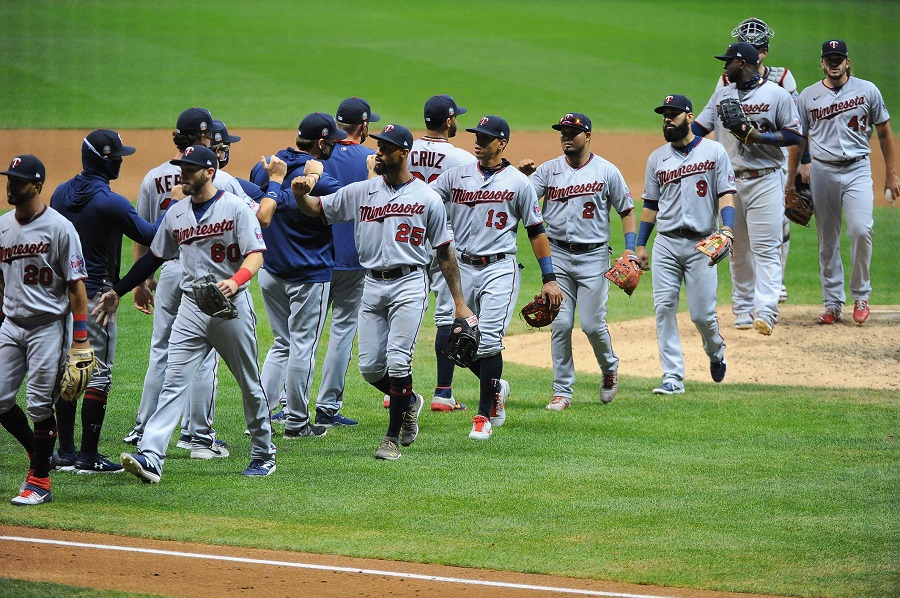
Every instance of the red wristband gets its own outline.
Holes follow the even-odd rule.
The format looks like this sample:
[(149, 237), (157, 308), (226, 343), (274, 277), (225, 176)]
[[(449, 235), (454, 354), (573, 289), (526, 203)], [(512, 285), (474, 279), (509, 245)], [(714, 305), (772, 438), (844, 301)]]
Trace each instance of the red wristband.
[(253, 276), (249, 269), (241, 267), (230, 279), (237, 283), (238, 287), (243, 285), (250, 281)]
[(87, 340), (87, 314), (73, 314), (73, 337), (75, 341), (82, 342)]

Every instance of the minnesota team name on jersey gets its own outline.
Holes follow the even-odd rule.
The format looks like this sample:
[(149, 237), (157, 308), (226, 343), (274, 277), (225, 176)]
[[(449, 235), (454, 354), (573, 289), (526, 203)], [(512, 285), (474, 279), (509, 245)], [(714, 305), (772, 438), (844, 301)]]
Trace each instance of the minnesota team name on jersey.
[(382, 222), (386, 217), (402, 216), (424, 214), (425, 206), (419, 203), (411, 204), (394, 204), (393, 203), (380, 206), (359, 206), (360, 222)]
[(746, 115), (757, 115), (762, 114), (769, 111), (772, 106), (768, 103), (759, 103), (757, 104), (742, 104), (742, 107)]
[(459, 188), (451, 188), (451, 202), (458, 204), (500, 203), (510, 201), (514, 199), (515, 193), (509, 190), (481, 190), (471, 191)]
[(41, 243), (25, 244), (21, 244), (4, 247), (0, 247), (0, 261), (6, 263), (10, 263), (15, 260), (38, 256), (49, 253), (50, 249), (50, 245), (47, 241)]
[(811, 108), (809, 112), (811, 120), (814, 122), (821, 120), (831, 119), (839, 114), (853, 110), (858, 107), (865, 105), (865, 96), (858, 96), (850, 100), (837, 102), (822, 108)]
[(588, 196), (602, 192), (605, 186), (604, 182), (595, 181), (588, 183), (573, 185), (561, 188), (550, 186), (546, 188), (545, 196), (548, 200), (564, 202), (576, 197)]
[(438, 169), (442, 169), (441, 164), (446, 157), (445, 154), (434, 152), (421, 150), (419, 151), (412, 151), (409, 157), (411, 165)]
[(216, 236), (220, 236), (226, 232), (234, 230), (235, 224), (233, 220), (223, 220), (216, 223), (199, 225), (186, 228), (179, 228), (173, 229), (173, 235), (176, 241), (179, 245), (184, 244), (189, 245), (195, 241)]
[(661, 186), (678, 181), (683, 178), (700, 174), (711, 171), (715, 171), (716, 167), (716, 162), (709, 160), (690, 164), (684, 164), (673, 170), (661, 170), (656, 173), (658, 181)]

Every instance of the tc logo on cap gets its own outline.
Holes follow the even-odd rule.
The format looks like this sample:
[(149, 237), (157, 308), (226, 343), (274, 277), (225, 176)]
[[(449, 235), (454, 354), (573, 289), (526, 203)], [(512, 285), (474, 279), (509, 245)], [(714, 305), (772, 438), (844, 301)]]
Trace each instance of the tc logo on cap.
[(383, 132), (389, 132), (393, 130), (394, 128), (394, 126), (389, 124), (384, 128)]
[(487, 124), (489, 121), (488, 117), (484, 117), (480, 120), (479, 125), (481, 126)]
[(190, 146), (186, 148), (183, 154), (184, 156), (190, 155), (194, 152), (194, 148), (191, 146)]
[(674, 99), (675, 98), (671, 95), (668, 96), (667, 95), (664, 101), (664, 104), (670, 104)]
[(839, 42), (837, 41), (832, 41), (828, 44), (832, 49), (836, 49), (839, 45)]
[(9, 168), (14, 169), (21, 163), (21, 159), (17, 157), (12, 160), (12, 161)]

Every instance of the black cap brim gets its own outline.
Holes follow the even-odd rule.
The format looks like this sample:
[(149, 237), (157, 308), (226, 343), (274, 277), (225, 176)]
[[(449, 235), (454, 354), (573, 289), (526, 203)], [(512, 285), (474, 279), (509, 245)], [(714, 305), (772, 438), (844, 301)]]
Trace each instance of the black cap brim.
[(1, 171), (0, 175), (4, 175), (25, 180), (36, 182), (43, 182), (41, 178), (36, 178), (32, 175), (24, 175), (21, 173), (14, 171)]
[(132, 155), (136, 153), (136, 148), (131, 146), (124, 146), (124, 144), (122, 148), (115, 152), (110, 154), (111, 155), (121, 157)]
[(384, 136), (377, 134), (368, 134), (371, 138), (391, 144), (401, 149), (409, 149), (401, 144), (400, 144), (386, 136)]
[(479, 133), (483, 134), (499, 139), (505, 139), (505, 137), (496, 134), (495, 132), (480, 128), (479, 126), (474, 128), (470, 128), (464, 129), (468, 132), (473, 133)]

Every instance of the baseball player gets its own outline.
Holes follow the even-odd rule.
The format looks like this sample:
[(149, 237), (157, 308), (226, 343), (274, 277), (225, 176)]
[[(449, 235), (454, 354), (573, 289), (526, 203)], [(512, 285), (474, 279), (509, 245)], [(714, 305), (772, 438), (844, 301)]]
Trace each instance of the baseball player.
[(637, 226), (631, 194), (620, 171), (612, 164), (590, 151), (592, 123), (584, 113), (566, 113), (552, 128), (559, 131), (563, 155), (541, 165), (535, 170), (533, 161), (526, 160), (517, 165), (524, 173), (532, 172), (531, 181), (539, 198), (543, 197), (542, 210), (558, 283), (566, 299), (551, 326), (551, 345), (554, 371), (553, 396), (546, 408), (552, 411), (562, 411), (570, 406), (575, 375), (572, 347), (572, 334), (577, 304), (582, 329), (587, 336), (603, 376), (603, 381), (599, 391), (601, 402), (607, 404), (614, 399), (618, 391), (618, 358), (614, 352), (605, 317), (610, 283), (603, 273), (609, 268), (610, 242), (610, 215), (613, 208), (622, 220), (626, 250), (634, 252)]
[[(183, 294), (170, 335), (168, 365), (157, 408), (147, 421), (136, 453), (121, 453), (122, 462), (127, 471), (147, 483), (160, 482), (168, 443), (182, 413), (184, 401), (194, 399), (188, 388), (210, 350), (216, 350), (235, 377), (242, 392), (245, 419), (251, 434), (251, 463), (242, 473), (247, 476), (268, 476), (276, 470), (275, 448), (271, 441), (271, 429), (266, 397), (260, 384), (257, 354), (256, 318), (250, 293), (245, 291), (250, 280), (262, 264), (262, 252), (266, 249), (258, 221), (244, 199), (215, 187), (212, 182), (218, 163), (215, 153), (201, 144), (186, 148), (181, 158), (173, 161), (181, 170), (183, 192), (191, 198), (176, 203), (167, 210), (149, 250), (115, 286), (103, 295), (92, 314), (103, 320), (114, 313), (120, 296), (135, 287), (165, 261), (179, 256), (184, 273), (181, 282)], [(219, 280), (217, 285), (236, 307), (238, 316), (234, 319), (215, 318), (200, 311), (191, 293), (193, 283), (209, 273)]]
[[(747, 42), (755, 47), (759, 55), (759, 62), (758, 71), (762, 78), (782, 87), (790, 93), (796, 105), (799, 96), (797, 92), (797, 85), (793, 75), (787, 67), (776, 67), (764, 66), (763, 63), (769, 52), (769, 40), (776, 34), (765, 22), (757, 18), (747, 18), (740, 23), (731, 31), (731, 36), (741, 42)], [(782, 243), (780, 247), (780, 253), (782, 265), (782, 283), (778, 302), (785, 302), (788, 297), (785, 280), (785, 272), (790, 243), (790, 221), (784, 216), (782, 224)], [(723, 73), (717, 81), (716, 90), (730, 84), (727, 74)], [(745, 318), (737, 328), (752, 328), (752, 321)], [(805, 166), (800, 173), (808, 180), (809, 167)], [(752, 255), (747, 257), (752, 260)]]
[(418, 436), (418, 417), (423, 405), (423, 398), (414, 392), (411, 365), (416, 339), (427, 305), (427, 283), (425, 270), (428, 260), (426, 241), (436, 248), (445, 278), (454, 298), (457, 317), (470, 317), (472, 313), (464, 302), (456, 260), (451, 247), (452, 239), (442, 201), (427, 185), (410, 174), (407, 167), (408, 155), (413, 143), (411, 131), (401, 125), (389, 124), (378, 134), (371, 135), (378, 141), (378, 151), (370, 161), (378, 177), (346, 186), (335, 193), (318, 199), (308, 195), (314, 175), (295, 179), (293, 188), (301, 210), (309, 216), (323, 216), (327, 222), (353, 221), (360, 262), (367, 270), (359, 318), (359, 370), (365, 379), (382, 392), (390, 395), (390, 414), (387, 432), (375, 454), (376, 459), (397, 460), (401, 455), (399, 446), (409, 446)]
[(735, 218), (733, 203), (735, 179), (728, 154), (721, 143), (693, 135), (691, 126), (694, 116), (691, 100), (682, 95), (670, 95), (654, 110), (663, 116), (663, 131), (667, 144), (653, 152), (648, 160), (642, 197), (643, 203), (636, 253), (646, 267), (649, 257), (646, 246), (654, 225), (660, 224), (653, 248), (652, 275), (654, 304), (661, 366), (663, 371), (662, 384), (652, 393), (666, 395), (684, 393), (684, 359), (676, 321), (681, 286), (684, 281), (691, 319), (700, 333), (704, 350), (709, 357), (712, 380), (720, 383), (726, 375), (725, 344), (720, 334), (716, 311), (717, 269), (709, 266), (708, 257), (694, 248), (698, 242), (715, 231), (717, 226), (716, 211), (720, 213), (723, 230), (733, 230)]
[(481, 336), (476, 359), (469, 368), (480, 378), (480, 394), (478, 411), (474, 418), (469, 439), (489, 440), (495, 427), (502, 426), (506, 419), (505, 404), (510, 392), (508, 381), (502, 379), (502, 339), (512, 318), (521, 283), (517, 258), (516, 232), (520, 221), (525, 226), (533, 251), (541, 270), (543, 283), (540, 296), (555, 308), (564, 300), (554, 272), (550, 248), (535, 190), (529, 179), (502, 157), (509, 140), (509, 124), (500, 116), (484, 116), (477, 126), (465, 130), (475, 134), (474, 153), (478, 162), (453, 168), (439, 176), (431, 185), (448, 205), (448, 216), (455, 236), (462, 286), (466, 294), (466, 302), (478, 311)]
[[(80, 241), (72, 224), (53, 209), (44, 205), (40, 196), (46, 177), (45, 166), (33, 154), (13, 157), (8, 169), (0, 173), (7, 176), (7, 199), (15, 209), (0, 216), (0, 300), (4, 317), (0, 326), (0, 360), (5, 370), (0, 385), (0, 424), (25, 448), (29, 461), (29, 470), (18, 495), (10, 502), (20, 507), (52, 502), (49, 473), (57, 432), (54, 403), (59, 395), (58, 383), (69, 343), (74, 348), (89, 348), (87, 328), (87, 298), (83, 280), (87, 276)], [(27, 375), (25, 398), (28, 416), (16, 402), (17, 391)], [(27, 417), (34, 421), (33, 431)]]
[[(118, 133), (108, 129), (99, 129), (92, 132), (83, 140), (81, 149), (83, 172), (58, 187), (51, 196), (51, 206), (73, 223), (82, 243), (88, 276), (85, 285), (90, 309), (94, 308), (102, 294), (119, 280), (122, 235), (142, 244), (149, 244), (158, 227), (140, 217), (128, 199), (110, 190), (109, 181), (118, 178), (123, 156), (135, 154), (135, 148), (124, 145)], [(76, 450), (74, 439), (76, 402), (61, 402), (57, 404), (59, 435), (59, 469), (87, 473), (117, 473), (123, 470), (97, 451), (108, 398), (111, 387), (117, 332), (115, 318), (104, 323), (88, 322), (89, 340), (95, 352), (97, 365), (85, 393), (81, 411), (82, 431), (80, 452)]]
[[(424, 118), (427, 131), (423, 137), (416, 139), (410, 152), (408, 166), (411, 174), (427, 183), (433, 182), (439, 175), (453, 167), (464, 164), (473, 164), (477, 159), (465, 149), (454, 147), (448, 140), (456, 135), (458, 116), (467, 112), (466, 108), (458, 106), (450, 95), (435, 95), (427, 100), (424, 107)], [(437, 328), (434, 345), (437, 364), (437, 381), (431, 404), (431, 410), (441, 412), (463, 410), (467, 407), (455, 399), (452, 392), (452, 383), (455, 365), (441, 350), (449, 337), (454, 318), (454, 301), (441, 275), (440, 265), (432, 249), (429, 253), (431, 259), (428, 269), (430, 290), (435, 296), (434, 322)]]
[[(896, 169), (893, 137), (889, 122), (890, 117), (879, 89), (871, 82), (852, 76), (847, 46), (843, 40), (827, 40), (822, 46), (821, 63), (825, 78), (801, 91), (799, 103), (800, 118), (812, 161), (810, 177), (818, 238), (818, 251), (824, 310), (819, 319), (820, 323), (829, 325), (840, 319), (845, 298), (843, 265), (840, 252), (842, 213), (846, 217), (851, 259), (850, 290), (854, 303), (853, 320), (859, 324), (865, 323), (870, 314), (868, 301), (871, 293), (870, 265), (873, 245), (873, 184), (871, 172), (869, 138), (876, 129), (885, 162), (885, 197), (900, 197), (900, 178)], [(791, 156), (788, 181), (788, 191), (794, 188), (792, 173), (798, 168), (799, 154)]]
[[(715, 92), (692, 125), (694, 134), (704, 136), (715, 129), (717, 139), (724, 145), (735, 168), (737, 191), (734, 198), (736, 214), (734, 230), (734, 252), (731, 262), (733, 312), (736, 316), (735, 327), (745, 328), (749, 322), (756, 331), (767, 336), (772, 334), (779, 313), (778, 304), (783, 276), (780, 251), (783, 235), (785, 171), (786, 162), (783, 147), (796, 145), (801, 142), (797, 109), (788, 91), (764, 79), (758, 71), (759, 57), (757, 50), (747, 42), (738, 42), (730, 45), (725, 53), (715, 57), (725, 62), (725, 71), (731, 83)], [(723, 127), (717, 112), (720, 102), (726, 98), (736, 98), (754, 125), (743, 143)]]
[[(302, 173), (306, 162), (311, 159), (328, 160), (337, 142), (348, 135), (337, 126), (331, 114), (313, 113), (303, 118), (298, 129), (295, 147), (279, 151), (276, 156), (287, 164), (287, 173), (280, 187), (280, 204), (270, 225), (262, 232), (267, 249), (259, 281), (274, 341), (264, 360), (261, 379), (272, 410), (276, 408), (282, 386), (287, 400), (284, 438), (288, 440), (326, 435), (325, 426), (311, 423), (309, 417), (309, 398), (313, 377), (316, 350), (324, 327), (333, 263), (331, 228), (320, 219), (305, 216), (296, 209), (296, 201), (290, 189), (290, 182)], [(252, 182), (267, 191), (273, 186), (263, 164), (255, 165), (250, 176)], [(338, 190), (339, 184), (331, 176), (324, 176), (317, 183), (317, 193), (324, 195)]]
[[(340, 413), (343, 406), (345, 381), (352, 355), (353, 341), (357, 332), (358, 312), (364, 285), (365, 270), (360, 264), (354, 238), (354, 226), (352, 222), (337, 222), (332, 225), (334, 252), (334, 264), (328, 302), (331, 312), (331, 322), (328, 346), (322, 366), (321, 379), (316, 406), (316, 425), (329, 426), (356, 426), (359, 422)], [(330, 157), (324, 164), (324, 172), (334, 178), (341, 187), (368, 179), (369, 173), (366, 162), (369, 155), (374, 155), (374, 151), (362, 145), (368, 136), (368, 123), (380, 121), (379, 114), (373, 113), (368, 102), (364, 98), (352, 97), (341, 102), (336, 113), (337, 126), (347, 134), (346, 139), (338, 140)]]

